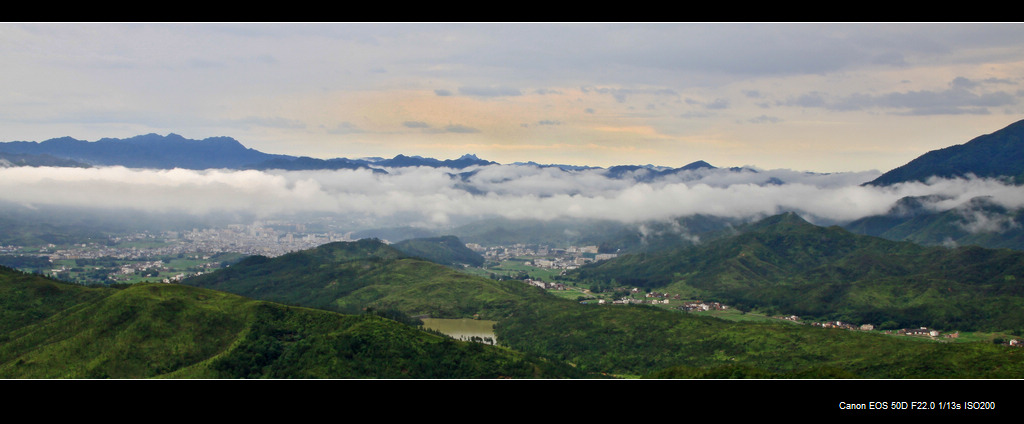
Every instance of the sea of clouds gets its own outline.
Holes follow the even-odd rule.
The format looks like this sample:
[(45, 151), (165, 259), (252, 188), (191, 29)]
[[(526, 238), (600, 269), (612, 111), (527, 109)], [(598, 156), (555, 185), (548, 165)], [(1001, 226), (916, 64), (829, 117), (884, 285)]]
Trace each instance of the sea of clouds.
[(924, 207), (938, 211), (955, 208), (978, 196), (991, 196), (991, 201), (1012, 209), (1024, 207), (1024, 188), (986, 178), (942, 179), (880, 187), (861, 185), (881, 174), (876, 172), (817, 174), (789, 170), (731, 169), (698, 169), (651, 179), (645, 170), (613, 179), (602, 169), (567, 171), (559, 168), (528, 165), (493, 165), (461, 170), (421, 167), (387, 169), (387, 174), (361, 170), (269, 171), (243, 170), (163, 170), (116, 167), (71, 168), (43, 167), (0, 167), (0, 200), (30, 207), (41, 206), (96, 207), (146, 211), (179, 212), (197, 215), (241, 212), (264, 218), (307, 212), (357, 216), (384, 221), (398, 217), (409, 226), (444, 227), (459, 219), (494, 217), (542, 219), (585, 218), (638, 222), (699, 214), (751, 219), (793, 210), (815, 223), (840, 223), (886, 213), (905, 196), (932, 196)]

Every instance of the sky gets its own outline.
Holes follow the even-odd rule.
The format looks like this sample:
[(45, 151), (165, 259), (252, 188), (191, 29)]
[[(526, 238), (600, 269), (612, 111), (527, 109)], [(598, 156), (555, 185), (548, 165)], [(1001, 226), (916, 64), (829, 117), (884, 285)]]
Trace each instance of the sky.
[[(322, 158), (392, 157), (401, 154), (452, 160), (468, 153), (503, 165), (469, 169), (391, 168), (384, 174), (365, 170), (291, 171), (12, 167), (0, 167), (0, 204), (26, 209), (90, 207), (204, 215), (256, 216), (257, 220), (331, 213), (355, 229), (406, 226), (441, 229), (488, 217), (547, 219), (605, 219), (638, 223), (702, 214), (750, 220), (791, 210), (821, 226), (891, 212), (905, 196), (919, 197), (930, 210), (957, 210), (967, 231), (1002, 231), (1020, 224), (977, 207), (978, 196), (1014, 210), (1024, 208), (1024, 187), (972, 177), (878, 187), (860, 185), (929, 151), (964, 143), (1024, 118), (1024, 24), (871, 23), (0, 23), (0, 125), (3, 141), (38, 141), (67, 136), (86, 141), (172, 133), (191, 139), (227, 136), (262, 152)], [(574, 171), (514, 164), (518, 162), (595, 166), (646, 165), (681, 167), (701, 159), (719, 168), (688, 171), (652, 181), (635, 174), (616, 179), (600, 169)]]
[(819, 172), (888, 171), (932, 150), (963, 143), (1024, 118), (1024, 23), (237, 23), (1, 23), (0, 28), (0, 109), (1, 141), (37, 141), (66, 136), (84, 140), (175, 133), (194, 140), (225, 135), (263, 152), (324, 158), (411, 155), (448, 159), (470, 153), (500, 163), (527, 162), (601, 166), (651, 164), (676, 168), (701, 159), (719, 167), (745, 166)]

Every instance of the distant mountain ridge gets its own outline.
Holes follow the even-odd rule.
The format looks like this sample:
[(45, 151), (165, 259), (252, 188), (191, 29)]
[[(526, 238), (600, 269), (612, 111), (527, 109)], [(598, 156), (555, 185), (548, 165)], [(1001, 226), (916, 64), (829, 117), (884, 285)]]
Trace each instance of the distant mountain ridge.
[(864, 185), (884, 186), (913, 181), (925, 181), (931, 177), (953, 178), (971, 175), (987, 178), (1007, 178), (1018, 184), (1024, 183), (1024, 119), (995, 132), (977, 137), (965, 143), (929, 152), (904, 165), (887, 172)]
[(65, 137), (38, 142), (19, 141), (0, 143), (0, 152), (15, 154), (46, 155), (101, 166), (123, 166), (135, 168), (146, 168), (169, 169), (174, 168), (197, 169), (220, 168), (237, 168), (252, 164), (287, 157), (269, 154), (245, 147), (235, 139), (228, 137), (213, 137), (200, 140), (187, 139), (174, 133), (163, 136), (151, 133), (125, 139), (105, 138), (92, 142)]
[[(341, 158), (323, 159), (282, 154), (270, 154), (246, 147), (232, 137), (211, 137), (200, 140), (188, 139), (172, 132), (166, 136), (152, 133), (124, 139), (104, 138), (93, 142), (67, 137), (54, 138), (40, 142), (30, 141), (0, 142), (0, 160), (7, 158), (0, 166), (122, 166), (131, 168), (182, 169), (205, 169), (306, 170), (369, 169), (379, 173), (386, 173), (385, 168), (418, 167), (450, 168), (460, 170), (477, 166), (500, 165), (498, 162), (482, 159), (473, 154), (466, 154), (456, 159), (438, 159), (400, 154), (390, 159), (375, 157), (351, 159)], [(647, 180), (684, 171), (714, 167), (703, 161), (697, 161), (680, 168), (626, 165), (609, 168), (605, 174), (612, 178), (621, 178), (626, 174), (643, 175), (637, 178)], [(597, 167), (564, 165), (541, 165), (534, 162), (512, 164), (515, 165), (545, 167), (555, 167), (568, 172), (602, 168)]]
[[(173, 168), (194, 169), (224, 168), (229, 169), (272, 169), (295, 170), (324, 169), (351, 169), (419, 166), (464, 168), (475, 165), (487, 165), (497, 163), (480, 159), (469, 153), (457, 159), (440, 160), (415, 156), (398, 155), (391, 159), (350, 159), (344, 158), (320, 159), (279, 154), (270, 154), (246, 147), (232, 137), (211, 137), (200, 140), (188, 139), (172, 132), (166, 136), (152, 133), (124, 139), (104, 138), (93, 142), (67, 137), (55, 138), (40, 142), (30, 141), (0, 142), (0, 158), (31, 158), (38, 162), (49, 159), (45, 166), (123, 166), (133, 168), (169, 169)], [(30, 163), (18, 163), (9, 159), (10, 166), (33, 165)]]
[[(392, 158), (324, 159), (282, 154), (270, 154), (246, 147), (231, 137), (211, 137), (200, 140), (188, 139), (173, 133), (163, 136), (152, 133), (124, 139), (105, 138), (92, 142), (66, 137), (54, 138), (42, 142), (28, 141), (0, 142), (0, 166), (117, 166), (164, 169), (178, 168), (191, 169), (208, 169), (212, 168), (269, 170), (370, 169), (376, 172), (386, 172), (383, 168), (414, 167), (418, 166), (459, 169), (500, 164), (468, 153), (456, 159), (443, 160), (399, 154)], [(929, 152), (900, 167), (891, 170), (864, 185), (885, 186), (908, 181), (925, 181), (932, 176), (948, 178), (972, 176), (1009, 179), (1018, 184), (1024, 183), (1024, 119), (995, 132), (977, 137), (966, 143)], [(631, 178), (642, 183), (683, 172), (717, 168), (701, 159), (681, 167), (675, 168), (651, 165), (618, 165), (604, 169), (605, 176), (616, 179)], [(544, 165), (533, 162), (517, 162), (512, 165), (558, 168), (567, 172), (603, 169), (598, 167), (554, 164)], [(757, 171), (747, 168), (728, 168), (734, 171)]]

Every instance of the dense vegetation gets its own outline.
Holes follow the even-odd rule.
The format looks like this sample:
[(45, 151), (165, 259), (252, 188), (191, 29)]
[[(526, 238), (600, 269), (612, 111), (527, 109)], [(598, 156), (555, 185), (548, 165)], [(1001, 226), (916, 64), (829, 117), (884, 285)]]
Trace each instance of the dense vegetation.
[(108, 295), (110, 291), (94, 288), (90, 288), (69, 284), (32, 274), (28, 274), (0, 265), (0, 343), (5, 342), (7, 332), (30, 325), (77, 304), (88, 302)]
[(785, 323), (737, 323), (643, 306), (608, 306), (582, 305), (570, 302), (551, 302), (526, 309), (496, 325), (497, 337), (519, 351), (541, 353), (575, 364), (585, 371), (643, 375), (659, 378), (1024, 378), (1024, 351), (986, 343), (939, 343), (837, 329), (824, 329)]
[[(394, 258), (378, 262), (380, 269), (374, 271), (373, 296), (359, 295), (359, 289), (339, 294), (333, 304), (392, 308), (406, 314), (421, 314), (424, 302), (436, 305), (460, 303), (473, 306), (478, 313), (498, 320), (495, 330), (499, 341), (512, 349), (575, 364), (580, 371), (616, 374), (683, 377), (730, 376), (785, 378), (954, 378), (1021, 377), (1023, 356), (1016, 350), (989, 343), (939, 343), (843, 330), (830, 330), (784, 323), (731, 322), (650, 307), (584, 305), (546, 295), (518, 281), (495, 282), (487, 279), (464, 276), (445, 267), (397, 255), (379, 242), (365, 240), (326, 247), (347, 251), (349, 255), (332, 255), (318, 248), (309, 255), (350, 261), (368, 251)], [(325, 263), (309, 262), (298, 268), (294, 259), (282, 257), (274, 260), (261, 259), (248, 270), (241, 264), (208, 276), (230, 287), (237, 278), (239, 283), (261, 278), (264, 285), (274, 285), (274, 281), (301, 278), (299, 268), (315, 273)], [(784, 231), (797, 239), (801, 230), (818, 229), (794, 216), (780, 216), (754, 227), (767, 231), (789, 223), (793, 228)], [(502, 288), (502, 302), (478, 302), (481, 293), (492, 293), (495, 287)], [(308, 285), (323, 286), (316, 276), (302, 280)], [(451, 272), (441, 280), (433, 278), (435, 272)], [(881, 239), (865, 238), (865, 241), (895, 244)], [(407, 289), (386, 288), (393, 281)], [(364, 267), (364, 257), (351, 263)], [(369, 281), (366, 276), (354, 275), (356, 280)]]
[(753, 224), (736, 236), (717, 240), (696, 247), (622, 257), (580, 269), (572, 277), (586, 281), (612, 281), (629, 286), (667, 289), (729, 304), (745, 310), (758, 309), (773, 314), (793, 314), (811, 318), (835, 320), (893, 328), (926, 326), (946, 330), (1006, 330), (1021, 333), (1024, 328), (1024, 287), (1018, 279), (1024, 276), (1024, 252), (969, 247), (954, 249), (923, 247), (915, 244), (853, 234), (837, 227), (821, 228), (808, 223), (794, 214), (784, 214)]
[[(583, 377), (603, 373), (668, 378), (1023, 378), (1024, 351), (990, 343), (939, 343), (837, 329), (833, 330), (783, 323), (732, 322), (650, 307), (585, 305), (555, 298), (517, 281), (497, 281), (465, 275), (447, 267), (408, 257), (376, 240), (349, 243), (337, 243), (273, 259), (253, 257), (202, 278), (213, 285), (292, 297), (293, 304), (324, 303), (316, 294), (340, 285), (326, 308), (377, 311), (356, 316), (261, 301), (184, 285), (138, 284), (123, 288), (91, 288), (67, 284), (7, 269), (2, 271), (5, 327), (0, 332), (0, 377), (227, 378), (337, 378)], [(379, 316), (402, 318), (423, 313), (453, 317), (476, 313), (499, 320), (495, 333), (506, 348), (459, 342)], [(792, 216), (781, 216), (754, 226), (738, 237), (762, 237), (783, 226), (793, 249), (809, 249), (799, 241), (810, 235), (821, 243), (824, 237), (857, 237), (836, 228), (820, 229)], [(959, 255), (971, 255), (978, 280), (989, 278), (983, 268), (1012, 269), (1013, 255), (982, 249), (963, 249)], [(759, 259), (760, 267), (781, 272), (787, 263), (810, 260), (776, 245), (777, 256)], [(902, 249), (924, 249), (904, 242), (884, 253), (899, 256)], [(835, 253), (814, 255), (841, 259), (842, 243), (830, 245)], [(873, 272), (887, 274), (891, 265), (880, 264)], [(820, 269), (805, 275), (830, 275)], [(865, 238), (862, 243), (891, 243)]]
[(409, 315), (448, 318), (472, 317), (476, 314), (485, 318), (499, 318), (508, 314), (523, 300), (540, 296), (539, 292), (520, 283), (495, 281), (462, 273), (451, 268), (408, 256), (378, 240), (364, 239), (356, 242), (337, 242), (275, 258), (251, 257), (224, 270), (184, 280), (185, 284), (225, 291), (253, 298), (355, 314), (367, 307), (383, 310), (399, 310)]
[(91, 288), (58, 282), (8, 269), (0, 269), (0, 288), (4, 302), (0, 349), (0, 378), (473, 378), (536, 378), (583, 377), (580, 371), (568, 366), (488, 345), (456, 341), (371, 314), (355, 316), (253, 300), (226, 293), (179, 285), (138, 284), (125, 288)]
[(443, 237), (421, 238), (404, 240), (393, 245), (394, 248), (410, 256), (418, 257), (439, 264), (451, 266), (458, 266), (467, 265), (477, 267), (482, 266), (485, 261), (484, 257), (478, 253), (468, 248), (456, 236), (441, 236)]

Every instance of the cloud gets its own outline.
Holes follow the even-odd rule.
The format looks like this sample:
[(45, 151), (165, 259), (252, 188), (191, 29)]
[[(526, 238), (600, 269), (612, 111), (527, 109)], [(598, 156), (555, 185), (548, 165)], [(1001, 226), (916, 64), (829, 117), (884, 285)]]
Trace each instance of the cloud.
[[(266, 217), (309, 212), (349, 217), (367, 226), (404, 224), (430, 226), (480, 217), (608, 219), (634, 223), (698, 214), (751, 219), (793, 210), (816, 223), (836, 223), (888, 212), (902, 197), (935, 195), (926, 206), (935, 210), (953, 209), (979, 196), (991, 196), (991, 201), (1007, 208), (1024, 208), (1024, 188), (984, 179), (940, 179), (885, 187), (859, 186), (877, 176), (878, 172), (818, 174), (786, 170), (730, 169), (703, 169), (681, 172), (648, 182), (639, 173), (622, 179), (610, 178), (602, 168), (568, 172), (558, 168), (523, 165), (499, 165), (458, 170), (421, 167), (388, 169), (387, 175), (364, 170), (318, 170), (314, 171), (154, 170), (117, 167), (71, 168), (20, 167), (0, 169), (0, 201), (39, 206), (95, 207), (156, 212), (180, 212), (199, 215), (214, 213), (243, 213)], [(981, 229), (1006, 224), (986, 215), (972, 218), (968, 225)]]
[(408, 128), (427, 128), (431, 127), (427, 123), (418, 121), (405, 121), (402, 125)]
[(498, 97), (521, 96), (522, 92), (518, 89), (506, 87), (460, 87), (458, 90), (460, 95), (464, 95), (482, 97)]
[(993, 213), (982, 210), (961, 211), (960, 213), (964, 220), (960, 225), (967, 231), (972, 234), (983, 233), (1000, 233), (1009, 230), (1019, 228), (1020, 224), (1011, 217), (1004, 214)]
[(679, 94), (675, 90), (668, 88), (652, 88), (644, 89), (622, 88), (612, 88), (602, 87), (584, 86), (579, 89), (584, 93), (594, 93), (611, 95), (618, 103), (625, 103), (628, 97), (635, 96), (666, 96), (678, 98)]
[(944, 90), (923, 90), (877, 94), (854, 94), (846, 96), (832, 96), (819, 92), (805, 93), (782, 103), (789, 106), (827, 109), (837, 111), (858, 111), (872, 109), (891, 110), (893, 114), (908, 115), (959, 115), (964, 114), (983, 115), (992, 113), (990, 109), (1015, 105), (1019, 102), (1020, 94), (1003, 91), (984, 91), (990, 84), (1007, 84), (1009, 81), (996, 79), (972, 80), (962, 77), (956, 77), (949, 84), (949, 88)]
[(359, 134), (365, 132), (350, 122), (343, 122), (338, 124), (335, 128), (328, 130), (329, 133), (334, 134)]
[(719, 98), (705, 104), (705, 108), (710, 109), (725, 109), (729, 107), (729, 103), (728, 100)]
[(444, 129), (437, 132), (450, 133), (455, 133), (464, 134), (477, 133), (481, 132), (478, 129), (462, 125), (448, 125), (443, 128)]
[(753, 118), (748, 119), (747, 122), (754, 123), (777, 123), (782, 121), (781, 118), (764, 115), (760, 115), (760, 116)]

